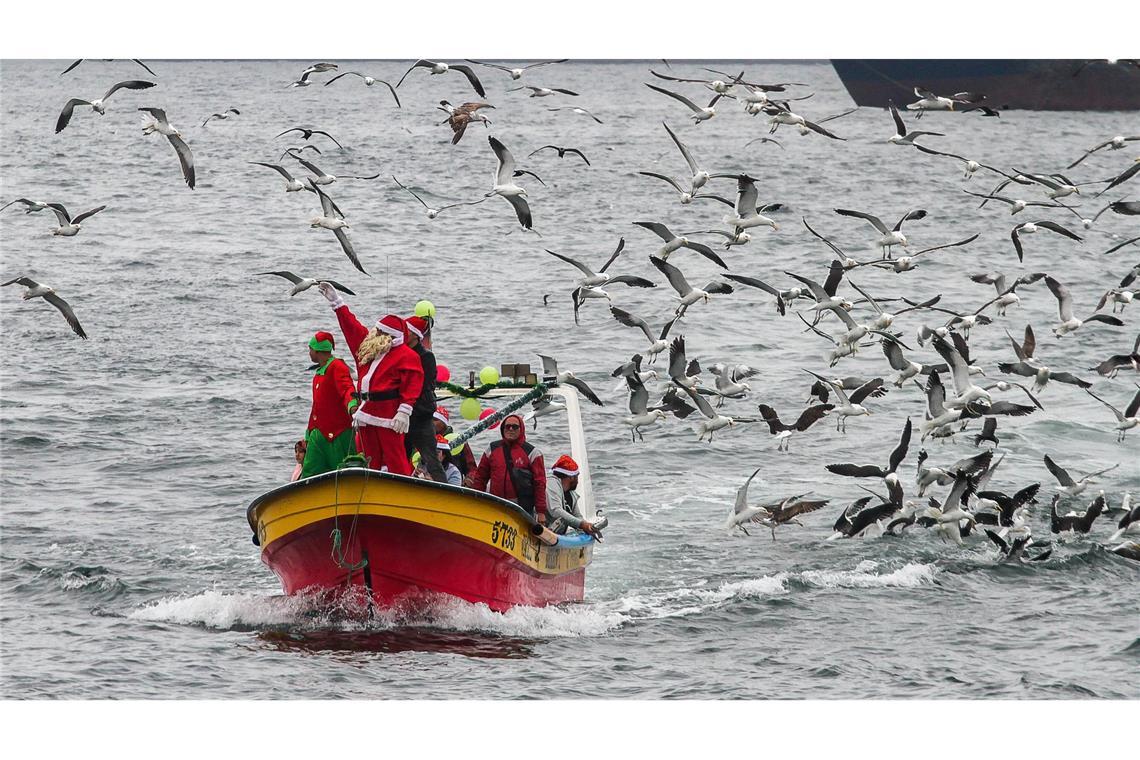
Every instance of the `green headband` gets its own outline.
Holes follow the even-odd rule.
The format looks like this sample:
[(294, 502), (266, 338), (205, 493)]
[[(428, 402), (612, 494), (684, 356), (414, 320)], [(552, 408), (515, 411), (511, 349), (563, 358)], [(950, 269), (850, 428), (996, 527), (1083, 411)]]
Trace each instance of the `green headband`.
[(310, 339), (308, 344), (311, 349), (318, 352), (332, 352), (334, 348), (332, 341), (327, 340), (319, 341), (314, 337)]

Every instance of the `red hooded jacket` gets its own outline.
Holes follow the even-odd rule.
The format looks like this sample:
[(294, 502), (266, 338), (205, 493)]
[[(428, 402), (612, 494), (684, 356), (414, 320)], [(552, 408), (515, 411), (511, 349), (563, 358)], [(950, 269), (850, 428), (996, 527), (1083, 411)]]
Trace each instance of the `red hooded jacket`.
[(530, 470), (534, 483), (535, 513), (545, 515), (547, 510), (546, 490), (547, 486), (544, 459), (541, 451), (532, 445), (529, 457), (523, 445), (526, 443), (525, 422), (517, 415), (508, 415), (502, 422), (513, 420), (520, 426), (520, 434), (518, 440), (511, 445), (508, 458), (508, 445), (504, 440), (491, 447), (484, 453), (474, 474), (472, 487), (477, 490), (487, 490), (492, 494), (518, 503), (517, 495), (508, 470), (508, 460), (517, 468)]

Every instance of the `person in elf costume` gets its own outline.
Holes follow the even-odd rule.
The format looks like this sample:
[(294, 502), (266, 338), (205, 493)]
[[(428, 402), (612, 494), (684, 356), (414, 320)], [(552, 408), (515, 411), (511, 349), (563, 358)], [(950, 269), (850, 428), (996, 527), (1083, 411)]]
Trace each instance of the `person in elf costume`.
[(344, 337), (356, 360), (360, 405), (353, 415), (357, 428), (357, 448), (367, 459), (370, 468), (407, 476), (412, 475), (412, 468), (405, 451), (404, 436), (408, 431), (411, 412), (420, 394), (424, 380), (423, 369), (418, 355), (405, 345), (406, 331), (404, 320), (395, 315), (385, 315), (370, 329), (361, 324), (335, 289), (325, 281), (317, 286), (335, 312)]
[(308, 341), (309, 355), (317, 369), (312, 380), (312, 404), (305, 441), (307, 445), (298, 478), (306, 478), (336, 469), (346, 457), (355, 452), (351, 415), (360, 403), (354, 397), (355, 386), (348, 366), (344, 361), (333, 356), (334, 338), (329, 332), (319, 331)]

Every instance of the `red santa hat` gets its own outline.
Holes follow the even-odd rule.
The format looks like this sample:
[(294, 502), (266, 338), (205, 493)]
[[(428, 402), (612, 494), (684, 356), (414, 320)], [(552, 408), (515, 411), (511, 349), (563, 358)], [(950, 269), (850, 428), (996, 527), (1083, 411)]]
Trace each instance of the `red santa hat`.
[(569, 455), (562, 455), (555, 463), (552, 472), (556, 475), (568, 477), (575, 477), (579, 475), (579, 469), (577, 464)]
[(325, 331), (318, 331), (309, 341), (308, 346), (315, 351), (322, 352), (331, 352), (334, 348), (335, 344), (333, 335)]
[(442, 450), (451, 451), (452, 445), (443, 435), (436, 435), (436, 447), (438, 450)]
[(405, 321), (396, 315), (388, 314), (378, 320), (375, 327), (382, 332), (389, 335), (393, 338), (393, 345), (403, 345), (406, 333), (406, 325)]
[(449, 413), (446, 408), (442, 407), (437, 407), (433, 415), (434, 418), (442, 422), (446, 425), (449, 425)]
[(408, 332), (414, 335), (422, 341), (425, 335), (430, 329), (430, 325), (426, 319), (418, 316), (411, 316), (404, 321)]

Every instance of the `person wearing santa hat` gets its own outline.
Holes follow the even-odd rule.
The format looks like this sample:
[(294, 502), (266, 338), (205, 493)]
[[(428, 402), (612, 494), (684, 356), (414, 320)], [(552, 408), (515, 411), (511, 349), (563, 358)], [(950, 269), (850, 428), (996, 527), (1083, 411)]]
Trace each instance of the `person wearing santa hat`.
[(596, 535), (594, 524), (583, 519), (578, 504), (578, 497), (576, 490), (579, 480), (579, 467), (569, 455), (561, 455), (552, 468), (553, 478), (548, 480), (547, 511), (548, 519), (547, 524), (550, 530), (560, 535), (565, 534), (569, 527), (591, 535)]
[(297, 480), (337, 469), (344, 459), (355, 452), (351, 415), (360, 403), (354, 397), (355, 385), (346, 362), (332, 355), (335, 346), (333, 335), (320, 330), (308, 342), (309, 356), (316, 370), (312, 380), (312, 404), (306, 435), (304, 456)]
[[(458, 454), (453, 454), (453, 462), (463, 477), (463, 484), (470, 486), (470, 480), (474, 475), (477, 465), (473, 452), (469, 443), (465, 441), (461, 446)], [(453, 432), (449, 422), (449, 413), (447, 409), (441, 406), (436, 408), (433, 417), (434, 428), (436, 436), (445, 436)]]
[(405, 345), (406, 332), (404, 320), (395, 315), (385, 315), (370, 329), (361, 324), (335, 289), (326, 281), (317, 286), (336, 314), (344, 337), (356, 360), (358, 381), (357, 398), (362, 402), (353, 415), (357, 428), (357, 447), (367, 460), (370, 468), (407, 476), (412, 475), (412, 468), (404, 447), (404, 436), (408, 432), (411, 413), (424, 381), (422, 366), (416, 353)]
[(417, 315), (405, 319), (407, 331), (407, 344), (417, 355), (421, 363), (424, 379), (420, 393), (413, 407), (409, 423), (409, 430), (405, 438), (406, 455), (410, 458), (413, 451), (419, 451), (424, 469), (431, 478), (438, 482), (446, 482), (447, 476), (435, 457), (436, 439), (433, 416), (436, 409), (434, 386), (437, 370), (437, 363), (431, 348), (431, 322)]

